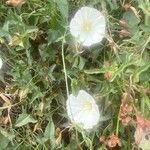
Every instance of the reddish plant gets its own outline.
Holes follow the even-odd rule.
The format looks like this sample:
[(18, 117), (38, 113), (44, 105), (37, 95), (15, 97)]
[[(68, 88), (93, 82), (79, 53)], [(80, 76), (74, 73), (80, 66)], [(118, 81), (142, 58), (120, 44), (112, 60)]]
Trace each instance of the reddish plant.
[(122, 97), (122, 102), (120, 106), (119, 119), (122, 123), (124, 125), (128, 125), (131, 120), (132, 120), (133, 112), (132, 99), (131, 95), (130, 95), (126, 93), (124, 93)]
[(117, 135), (113, 134), (107, 137), (101, 136), (100, 138), (100, 142), (104, 143), (104, 144), (110, 148), (115, 148), (113, 147), (120, 146), (121, 148), (121, 144), (120, 140)]

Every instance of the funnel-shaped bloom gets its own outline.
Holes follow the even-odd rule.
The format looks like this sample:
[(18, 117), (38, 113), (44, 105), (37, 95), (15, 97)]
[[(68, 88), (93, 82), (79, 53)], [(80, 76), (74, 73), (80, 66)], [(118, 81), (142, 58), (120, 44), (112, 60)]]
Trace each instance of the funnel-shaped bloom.
[(72, 19), (70, 23), (70, 31), (72, 35), (76, 38), (76, 40), (84, 46), (90, 46), (97, 43), (101, 42), (104, 36), (105, 36), (105, 32), (106, 24), (104, 15), (96, 9), (88, 7), (83, 7), (77, 11), (75, 15)]
[(67, 102), (67, 112), (70, 119), (72, 123), (74, 123), (78, 125), (80, 125), (85, 129), (91, 129), (99, 122), (100, 114), (98, 107), (93, 97), (85, 91), (84, 90), (80, 90), (77, 96), (72, 95), (69, 95)]

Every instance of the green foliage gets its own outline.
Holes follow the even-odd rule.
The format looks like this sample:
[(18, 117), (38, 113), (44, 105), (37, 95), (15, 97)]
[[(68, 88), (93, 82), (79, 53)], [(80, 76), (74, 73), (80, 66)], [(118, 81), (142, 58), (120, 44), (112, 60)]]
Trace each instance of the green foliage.
[[(107, 149), (106, 145), (99, 142), (99, 136), (108, 136), (117, 132), (122, 144), (122, 149), (132, 149), (134, 145), (134, 131), (133, 126), (123, 126), (118, 120), (120, 106), (123, 93), (129, 93), (133, 98), (133, 104), (137, 111), (149, 120), (150, 118), (150, 62), (150, 13), (149, 9), (150, 4), (150, 0), (134, 0), (130, 1), (106, 0), (49, 0), (33, 0), (27, 1), (22, 5), (17, 7), (7, 6), (4, 0), (0, 1), (0, 54), (4, 63), (1, 76), (2, 79), (0, 87), (1, 93), (13, 95), (13, 99), (10, 99), (11, 105), (10, 111), (6, 116), (1, 111), (0, 123), (0, 150), (6, 149), (27, 150), (35, 149), (36, 150), (47, 150), (51, 149), (66, 150), (86, 149), (95, 150), (102, 150)], [(72, 128), (68, 128), (70, 124), (66, 111), (66, 101), (67, 97), (62, 58), (62, 48), (64, 51), (64, 57), (66, 64), (69, 92), (76, 94), (81, 88), (94, 95), (99, 105), (102, 116), (101, 121), (96, 129), (88, 133), (77, 127)], [(74, 40), (69, 31), (69, 23), (75, 12), (83, 6), (91, 6), (100, 10), (105, 14), (107, 22), (107, 31), (106, 38), (99, 44), (89, 48), (75, 45)], [(3, 100), (0, 99), (0, 109), (8, 111), (8, 107), (6, 108)], [(130, 3), (133, 8), (125, 11), (123, 7), (126, 3)], [(3, 116), (11, 117), (7, 123), (1, 120)], [(121, 36), (121, 29), (126, 31), (130, 34), (126, 36)], [(128, 24), (124, 27), (118, 23), (122, 19)], [(142, 148), (150, 144), (142, 142)]]

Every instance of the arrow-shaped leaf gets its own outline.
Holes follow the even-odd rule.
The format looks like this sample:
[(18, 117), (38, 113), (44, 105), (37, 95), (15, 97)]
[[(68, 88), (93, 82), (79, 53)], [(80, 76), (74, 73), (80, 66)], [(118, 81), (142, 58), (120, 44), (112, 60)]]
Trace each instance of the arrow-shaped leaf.
[(16, 126), (15, 124), (16, 127), (20, 127), (29, 123), (35, 123), (38, 121), (34, 119), (31, 115), (23, 113), (24, 114), (20, 114), (16, 122)]

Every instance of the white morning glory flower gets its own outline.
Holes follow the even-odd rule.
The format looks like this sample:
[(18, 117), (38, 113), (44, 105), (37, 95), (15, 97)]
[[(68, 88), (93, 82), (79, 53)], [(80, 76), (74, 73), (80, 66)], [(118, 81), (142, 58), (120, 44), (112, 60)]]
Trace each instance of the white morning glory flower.
[(104, 15), (96, 9), (94, 8), (87, 7), (83, 7), (77, 11), (73, 19), (71, 20), (70, 25), (70, 31), (72, 35), (76, 38), (78, 42), (82, 44), (84, 46), (90, 46), (97, 43), (101, 42), (104, 36), (105, 36), (105, 32), (106, 24)]
[(85, 129), (91, 129), (96, 125), (98, 124), (100, 116), (100, 113), (97, 105), (93, 97), (85, 91), (84, 90), (80, 90), (77, 96), (75, 96), (72, 94), (70, 94), (67, 100), (67, 104), (66, 102), (67, 108), (67, 112), (70, 119), (72, 123), (74, 123), (78, 125), (80, 125)]

